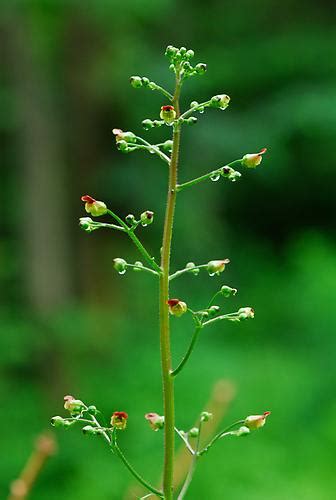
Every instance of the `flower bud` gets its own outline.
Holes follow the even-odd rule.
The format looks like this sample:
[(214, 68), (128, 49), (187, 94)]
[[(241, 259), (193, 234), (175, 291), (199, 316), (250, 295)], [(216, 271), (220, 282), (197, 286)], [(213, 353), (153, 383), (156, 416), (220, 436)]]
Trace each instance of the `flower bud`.
[(87, 408), (87, 410), (89, 414), (94, 416), (98, 414), (99, 412), (96, 407), (97, 406), (91, 405)]
[(142, 83), (144, 86), (148, 86), (150, 84), (150, 80), (146, 77), (142, 77)]
[(199, 436), (199, 429), (197, 427), (193, 427), (193, 428), (189, 430), (188, 435), (191, 438), (195, 438)]
[(179, 51), (181, 56), (184, 56), (186, 54), (187, 50), (186, 48), (182, 46)]
[(97, 430), (96, 428), (90, 425), (86, 425), (88, 426), (84, 426), (82, 429), (83, 434), (91, 435), (95, 435)]
[(188, 269), (188, 271), (195, 275), (198, 275), (200, 271), (200, 269), (198, 268), (196, 268), (195, 263), (191, 262), (190, 262), (186, 264), (185, 269)]
[(176, 117), (176, 113), (174, 107), (170, 105), (161, 106), (160, 117), (166, 124), (172, 124)]
[(237, 289), (229, 287), (230, 286), (223, 285), (220, 290), (220, 293), (226, 298), (228, 298), (234, 295), (236, 295), (237, 291)]
[(154, 125), (153, 121), (149, 119), (146, 119), (142, 121), (142, 125), (145, 130), (149, 130), (154, 127)]
[(117, 142), (117, 146), (118, 150), (124, 153), (128, 153), (129, 152), (129, 148), (128, 143), (124, 140), (120, 140)]
[(202, 75), (206, 72), (207, 68), (206, 64), (202, 63), (198, 63), (195, 67), (195, 69), (197, 73), (197, 74)]
[(245, 154), (242, 160), (242, 165), (248, 168), (256, 168), (262, 161), (262, 156), (267, 150), (267, 148), (263, 148), (259, 153), (253, 154)]
[(167, 152), (171, 152), (172, 150), (173, 145), (173, 141), (171, 140), (167, 140), (162, 144), (162, 148)]
[(220, 307), (216, 305), (211, 306), (208, 310), (209, 316), (213, 316), (218, 313), (218, 312), (220, 309)]
[(241, 173), (237, 171), (230, 167), (230, 166), (227, 165), (221, 168), (221, 174), (223, 177), (228, 179), (234, 182), (241, 177)]
[(210, 276), (214, 276), (216, 274), (218, 275), (224, 271), (225, 269), (226, 263), (227, 265), (230, 261), (229, 259), (225, 259), (223, 260), (216, 260), (210, 261), (207, 265), (207, 270)]
[(192, 108), (197, 107), (199, 103), (196, 101), (192, 101), (190, 104), (190, 108)]
[(228, 106), (230, 101), (230, 97), (228, 95), (224, 94), (220, 95), (217, 95), (212, 97), (210, 103), (211, 106), (216, 108), (220, 108), (221, 110), (225, 110)]
[(116, 271), (120, 274), (125, 274), (125, 273), (127, 269), (127, 263), (124, 259), (120, 258), (117, 258), (113, 259), (114, 263), (114, 267)]
[(96, 229), (94, 221), (89, 217), (83, 217), (79, 219), (79, 225), (81, 228), (82, 229), (87, 232), (91, 232), (95, 229)]
[(246, 418), (244, 424), (249, 430), (255, 430), (264, 426), (265, 424), (266, 418), (270, 415), (271, 411), (267, 411), (262, 415), (251, 415), (247, 417)]
[(72, 395), (68, 395), (64, 397), (64, 408), (69, 411), (71, 415), (79, 415), (85, 408), (85, 407), (84, 403), (80, 400), (75, 399)]
[(188, 124), (189, 125), (193, 125), (197, 123), (197, 118), (192, 116), (193, 117), (190, 117), (184, 120), (184, 122)]
[(124, 141), (127, 143), (135, 143), (136, 141), (136, 137), (134, 133), (129, 131), (125, 132), (124, 132), (120, 129), (116, 129), (116, 128), (112, 130), (112, 131), (115, 136), (117, 145), (120, 141)]
[(55, 427), (64, 427), (66, 422), (65, 419), (60, 416), (55, 416), (51, 418), (51, 425)]
[(177, 54), (178, 50), (177, 48), (171, 45), (168, 45), (166, 49), (165, 54), (167, 57), (172, 58)]
[(126, 412), (122, 411), (115, 411), (112, 416), (111, 419), (111, 426), (119, 430), (123, 430), (126, 428), (127, 424), (128, 415)]
[(238, 311), (238, 319), (240, 320), (253, 319), (254, 317), (254, 309), (250, 307), (243, 307), (245, 308), (240, 308)]
[(99, 216), (103, 215), (107, 213), (107, 208), (104, 202), (98, 201), (88, 195), (81, 196), (81, 200), (85, 202), (85, 211), (93, 216)]
[(213, 417), (212, 413), (211, 413), (204, 411), (201, 414), (201, 421), (204, 422), (208, 422)]
[(250, 433), (250, 429), (246, 426), (242, 426), (236, 431), (234, 431), (234, 434), (238, 437), (242, 437), (248, 435)]
[(143, 86), (142, 78), (139, 76), (134, 76), (130, 77), (130, 84), (135, 88), (139, 88)]
[(154, 213), (151, 211), (146, 211), (141, 214), (140, 218), (142, 226), (144, 226), (145, 227), (153, 222)]
[(189, 60), (190, 59), (194, 57), (194, 51), (192, 49), (189, 49), (188, 51), (187, 49), (186, 56)]
[(136, 272), (141, 271), (143, 267), (144, 267), (142, 262), (138, 261), (137, 260), (134, 264), (133, 270)]
[(185, 302), (181, 301), (178, 299), (168, 299), (167, 303), (169, 307), (169, 312), (173, 315), (179, 317), (183, 315), (183, 314), (187, 312), (187, 305)]
[(136, 222), (135, 216), (132, 214), (128, 214), (125, 219), (127, 223), (131, 224), (129, 225), (134, 225)]
[(147, 413), (146, 415), (145, 413), (145, 418), (149, 423), (150, 427), (155, 431), (161, 430), (164, 426), (164, 416), (161, 416), (156, 413)]

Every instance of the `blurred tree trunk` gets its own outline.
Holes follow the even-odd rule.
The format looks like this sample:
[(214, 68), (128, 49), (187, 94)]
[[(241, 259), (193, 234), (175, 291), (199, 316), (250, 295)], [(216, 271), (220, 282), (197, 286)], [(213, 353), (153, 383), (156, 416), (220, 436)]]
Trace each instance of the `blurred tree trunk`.
[(39, 59), (37, 49), (33, 50), (35, 40), (32, 26), (27, 21), (21, 9), (13, 9), (7, 16), (5, 25), (7, 54), (12, 73), (13, 88), (17, 104), (18, 134), (17, 141), (18, 147), (18, 163), (22, 165), (21, 203), (20, 208), (21, 212), (20, 229), (23, 243), (22, 247), (26, 297), (35, 311), (43, 316), (68, 303), (71, 296), (71, 282), (68, 229), (66, 220), (67, 188), (65, 166), (59, 128), (59, 123), (55, 96), (50, 94), (50, 89), (56, 87), (50, 85), (45, 64)]

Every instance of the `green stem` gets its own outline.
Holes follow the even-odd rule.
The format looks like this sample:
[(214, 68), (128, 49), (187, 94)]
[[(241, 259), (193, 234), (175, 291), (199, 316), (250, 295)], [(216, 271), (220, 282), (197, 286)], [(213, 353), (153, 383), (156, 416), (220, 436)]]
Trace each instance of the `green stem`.
[(175, 431), (182, 440), (190, 453), (193, 455), (195, 454), (195, 453), (189, 442), (177, 428), (175, 426)]
[(197, 462), (198, 456), (199, 458), (198, 452), (200, 444), (201, 431), (202, 425), (202, 420), (200, 420), (199, 427), (198, 426), (199, 431), (196, 444), (195, 451), (189, 470), (184, 484), (181, 490), (177, 500), (183, 500), (184, 497), (191, 483), (195, 470)]
[(210, 104), (211, 100), (208, 100), (193, 107), (188, 110), (181, 115), (180, 118), (182, 120), (188, 117), (194, 113), (194, 112), (199, 110), (201, 108), (208, 107)]
[[(164, 496), (165, 500), (172, 500), (173, 496), (173, 477), (174, 455), (174, 422), (175, 418), (174, 409), (174, 381), (171, 375), (171, 366), (172, 362), (171, 357), (169, 313), (167, 302), (169, 298), (169, 277), (171, 246), (174, 215), (175, 210), (178, 162), (179, 155), (180, 133), (180, 124), (175, 124), (173, 132), (173, 141), (172, 154), (169, 169), (169, 181), (166, 210), (163, 235), (161, 265), (162, 273), (160, 277), (160, 343), (164, 409), (165, 422), (164, 431), (164, 455), (163, 486)], [(179, 72), (176, 77), (176, 83), (173, 104), (178, 117), (180, 113), (179, 108), (179, 100), (181, 85)]]
[(156, 90), (159, 91), (166, 97), (171, 101), (173, 101), (174, 97), (172, 94), (171, 94), (166, 90), (162, 87), (156, 84), (155, 83), (155, 88), (152, 90)]
[[(212, 175), (219, 174), (221, 169), (222, 168), (220, 168), (207, 173), (199, 177), (178, 185), (177, 187), (177, 191), (181, 191), (181, 190), (192, 186), (201, 182), (209, 179)], [(241, 165), (242, 160), (240, 159), (227, 164), (226, 166), (232, 167)]]
[(152, 145), (140, 136), (136, 136), (136, 139), (142, 143), (144, 147), (146, 147), (147, 150), (151, 150), (155, 152), (162, 160), (169, 164), (170, 164), (170, 158), (164, 153), (159, 149), (158, 145)]
[(144, 266), (141, 266), (141, 267), (134, 264), (131, 264), (127, 263), (126, 266), (127, 268), (131, 268), (136, 269), (140, 271), (145, 271), (147, 272), (156, 275), (157, 277), (159, 273), (155, 271), (152, 269), (148, 268)]
[(153, 257), (152, 258), (148, 252), (134, 233), (132, 228), (128, 228), (130, 227), (118, 216), (115, 213), (108, 209), (107, 212), (109, 214), (123, 227), (125, 231), (138, 249), (144, 258), (157, 273), (161, 274), (161, 269), (156, 263)]
[(198, 454), (200, 456), (207, 452), (214, 443), (219, 439), (223, 437), (233, 428), (239, 425), (245, 424), (245, 420), (240, 420), (236, 422), (235, 422), (214, 436), (211, 440)]
[(200, 332), (202, 328), (202, 325), (198, 325), (200, 326), (197, 326), (192, 337), (191, 341), (186, 353), (179, 364), (170, 374), (174, 377), (181, 371), (188, 360), (193, 350), (197, 340)]
[(118, 456), (122, 461), (126, 467), (137, 480), (139, 482), (147, 489), (156, 495), (161, 498), (164, 498), (163, 493), (158, 490), (146, 481), (133, 467), (128, 461), (119, 447), (117, 443), (116, 434), (117, 431), (113, 430), (113, 442), (112, 447)]
[(181, 270), (177, 271), (173, 274), (169, 276), (169, 279), (170, 281), (183, 274), (188, 272), (191, 273), (194, 271), (192, 270), (205, 268), (209, 265), (207, 264), (202, 264), (204, 265), (200, 265), (190, 268), (185, 268)]
[(208, 320), (203, 323), (203, 326), (206, 326), (212, 323), (223, 320), (231, 320), (238, 317), (238, 312), (232, 312), (234, 313), (229, 313), (224, 315), (218, 316), (214, 318)]

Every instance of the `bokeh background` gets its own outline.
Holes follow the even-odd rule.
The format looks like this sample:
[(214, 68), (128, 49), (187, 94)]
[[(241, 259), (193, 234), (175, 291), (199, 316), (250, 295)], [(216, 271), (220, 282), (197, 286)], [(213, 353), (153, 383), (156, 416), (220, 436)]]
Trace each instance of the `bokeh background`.
[[(113, 258), (139, 259), (135, 248), (119, 233), (99, 231), (89, 235), (78, 229), (78, 217), (85, 215), (79, 195), (88, 193), (104, 201), (122, 216), (148, 209), (155, 211), (155, 224), (140, 231), (143, 241), (158, 257), (166, 193), (166, 168), (158, 159), (140, 152), (125, 156), (116, 150), (111, 128), (131, 130), (154, 140), (166, 139), (168, 130), (141, 132), (142, 118), (157, 118), (160, 106), (166, 104), (159, 94), (130, 88), (128, 76), (139, 73), (171, 88), (173, 79), (163, 54), (167, 43), (195, 49), (197, 62), (208, 63), (207, 75), (189, 80), (184, 86), (183, 105), (224, 92), (231, 96), (232, 104), (224, 113), (211, 110), (200, 116), (197, 126), (184, 128), (180, 178), (184, 181), (266, 146), (268, 153), (259, 169), (244, 172), (239, 183), (209, 182), (181, 193), (178, 202), (172, 267), (177, 270), (191, 260), (197, 263), (229, 257), (232, 263), (221, 277), (185, 276), (173, 283), (172, 295), (182, 298), (194, 309), (202, 308), (222, 283), (237, 287), (240, 293), (224, 305), (229, 312), (248, 305), (256, 309), (256, 320), (240, 324), (222, 324), (205, 330), (194, 355), (176, 385), (178, 427), (189, 428), (206, 402), (216, 380), (230, 380), (237, 391), (222, 424), (269, 409), (273, 412), (265, 429), (248, 438), (223, 441), (202, 461), (189, 494), (189, 499), (274, 500), (331, 500), (335, 491), (336, 399), (335, 339), (336, 259), (335, 249), (336, 118), (336, 60), (335, 3), (327, 0), (209, 1), (128, 0), (120, 1), (4, 0), (1, 7), (1, 59), (3, 63), (0, 76), (1, 198), (0, 288), (1, 438), (0, 497), (6, 498), (10, 482), (17, 477), (31, 451), (37, 434), (48, 427), (49, 416), (62, 413), (62, 398), (67, 392), (97, 406), (108, 415), (116, 409), (130, 413), (129, 428), (120, 441), (130, 460), (153, 482), (160, 474), (162, 434), (151, 432), (142, 417), (146, 411), (162, 412), (158, 338), (157, 283), (150, 275), (129, 272), (121, 277), (113, 269)], [(132, 479), (100, 441), (82, 437), (79, 430), (57, 432), (58, 454), (47, 463), (30, 497), (37, 500), (102, 500), (124, 498)], [(179, 360), (192, 332), (189, 320), (173, 320), (174, 359)]]

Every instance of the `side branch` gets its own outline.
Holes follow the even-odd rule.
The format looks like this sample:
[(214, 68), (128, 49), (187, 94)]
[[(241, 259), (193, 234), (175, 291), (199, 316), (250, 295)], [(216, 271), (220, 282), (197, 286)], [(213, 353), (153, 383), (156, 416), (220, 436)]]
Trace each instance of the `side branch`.
[[(178, 192), (188, 187), (190, 187), (199, 183), (215, 177), (219, 178), (219, 176), (227, 177), (230, 181), (241, 176), (239, 172), (232, 171), (232, 168), (242, 165), (242, 159), (238, 159), (220, 168), (207, 173), (199, 177), (186, 182), (181, 184), (178, 184), (177, 189)], [(229, 170), (226, 173), (225, 169)]]

